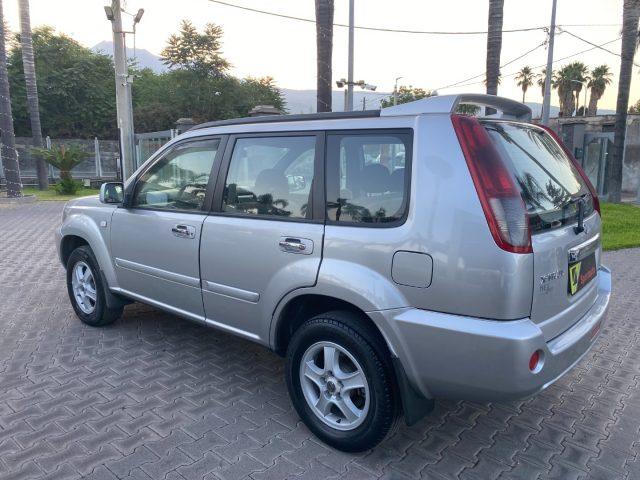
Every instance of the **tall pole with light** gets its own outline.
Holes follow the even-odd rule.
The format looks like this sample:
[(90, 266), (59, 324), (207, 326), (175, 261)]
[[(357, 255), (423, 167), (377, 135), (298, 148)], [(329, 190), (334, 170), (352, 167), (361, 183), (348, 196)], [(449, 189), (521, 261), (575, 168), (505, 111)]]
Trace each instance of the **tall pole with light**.
[(551, 20), (549, 32), (548, 53), (544, 91), (541, 122), (545, 126), (549, 124), (551, 89), (551, 82), (553, 70), (553, 60), (554, 40), (556, 25), (556, 10), (557, 0), (552, 0), (552, 5)]
[(352, 111), (354, 104), (353, 98), (354, 74), (354, 4), (355, 0), (349, 0), (349, 13), (348, 58), (348, 77), (347, 81), (346, 104), (345, 111)]
[(396, 77), (395, 80), (393, 95), (393, 104), (394, 106), (397, 105), (398, 87), (398, 81), (404, 77)]
[(122, 9), (120, 0), (112, 0), (111, 5), (104, 7), (107, 18), (112, 24), (113, 39), (117, 116), (117, 123), (120, 136), (120, 150), (123, 181), (129, 178), (135, 170), (135, 143), (132, 104), (131, 81), (128, 71), (126, 53), (126, 42), (125, 37), (126, 33), (135, 33), (135, 27), (141, 20), (144, 10), (140, 9), (134, 17), (134, 32), (124, 31), (122, 25)]
[[(351, 81), (351, 82), (344, 78), (336, 81), (336, 86), (339, 88), (345, 88), (346, 86), (345, 92), (344, 111), (353, 111), (353, 87), (358, 86), (364, 90), (374, 91), (377, 89), (377, 85), (367, 84), (364, 80), (360, 80), (356, 82)], [(349, 109), (349, 93), (351, 90), (351, 109)]]

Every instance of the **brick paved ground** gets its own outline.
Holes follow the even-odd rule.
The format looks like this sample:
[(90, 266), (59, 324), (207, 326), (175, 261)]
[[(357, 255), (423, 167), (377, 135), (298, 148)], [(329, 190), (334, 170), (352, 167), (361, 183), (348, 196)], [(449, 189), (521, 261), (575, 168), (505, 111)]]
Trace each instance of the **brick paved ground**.
[(570, 374), (536, 398), (514, 403), (485, 405), (462, 402), (439, 402), (430, 416), (411, 428), (404, 427), (373, 451), (358, 455), (339, 453), (317, 442), (292, 411), (283, 380), (283, 360), (268, 351), (248, 342), (183, 321), (146, 306), (128, 306), (122, 320), (102, 330), (86, 327), (75, 317), (67, 299), (63, 271), (56, 258), (52, 232), (60, 220), (62, 205), (55, 202), (21, 206), (0, 206), (0, 478), (77, 478), (230, 479), (337, 478), (453, 478), (476, 479), (505, 478), (640, 478), (640, 384), (640, 337), (637, 326), (640, 316), (640, 249), (605, 254), (605, 261), (614, 271), (615, 294), (608, 324), (594, 349)]

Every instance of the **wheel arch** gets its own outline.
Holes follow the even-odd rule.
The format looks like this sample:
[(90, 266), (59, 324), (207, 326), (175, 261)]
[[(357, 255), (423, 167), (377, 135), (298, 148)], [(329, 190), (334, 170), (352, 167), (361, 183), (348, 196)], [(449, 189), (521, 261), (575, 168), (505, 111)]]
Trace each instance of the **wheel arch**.
[(337, 310), (349, 311), (357, 315), (362, 321), (363, 327), (370, 329), (387, 347), (392, 355), (394, 354), (391, 346), (381, 331), (375, 324), (372, 318), (361, 308), (345, 299), (323, 294), (307, 292), (299, 292), (299, 294), (286, 299), (277, 310), (274, 316), (271, 337), (272, 348), (278, 355), (284, 355), (290, 340), (295, 331), (305, 320), (322, 313)]
[[(109, 229), (99, 228), (97, 222), (103, 219), (104, 215), (100, 215), (95, 220), (91, 215), (80, 214), (70, 215), (59, 230), (59, 249), (60, 259), (65, 267), (70, 254), (76, 248), (82, 245), (87, 245), (92, 251), (98, 263), (100, 269), (110, 287), (114, 287), (118, 286), (116, 275), (110, 255), (108, 244)], [(108, 217), (106, 221), (111, 220)]]
[(65, 267), (72, 252), (77, 248), (84, 245), (90, 246), (88, 241), (84, 238), (78, 235), (73, 234), (69, 234), (62, 237), (60, 244), (60, 260)]

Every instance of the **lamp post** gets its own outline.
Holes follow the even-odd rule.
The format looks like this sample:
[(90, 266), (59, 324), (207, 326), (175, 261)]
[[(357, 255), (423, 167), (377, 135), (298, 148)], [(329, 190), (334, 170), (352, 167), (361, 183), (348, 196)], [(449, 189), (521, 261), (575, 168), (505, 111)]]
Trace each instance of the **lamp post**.
[(398, 85), (398, 81), (405, 77), (396, 77), (395, 80), (393, 95), (393, 104), (394, 106), (397, 105), (397, 101)]
[[(582, 116), (585, 117), (587, 116), (587, 103), (588, 85), (588, 81), (570, 80), (570, 82), (579, 84), (583, 86), (585, 93), (584, 99), (583, 114)], [(575, 99), (579, 101), (579, 97)], [(576, 111), (576, 117), (577, 115), (577, 109)]]
[(131, 79), (128, 74), (126, 54), (126, 45), (125, 34), (130, 33), (135, 33), (135, 27), (141, 20), (144, 10), (140, 9), (134, 17), (134, 28), (132, 32), (124, 31), (122, 25), (122, 8), (119, 0), (112, 0), (111, 5), (104, 8), (107, 19), (112, 23), (116, 93), (117, 123), (120, 134), (121, 161), (123, 181), (130, 177), (135, 169), (135, 143), (133, 119), (131, 85)]
[(343, 78), (335, 82), (338, 88), (343, 88), (346, 86), (345, 92), (344, 111), (352, 111), (354, 108), (350, 108), (350, 104), (349, 101), (351, 101), (351, 107), (352, 107), (353, 103), (353, 87), (358, 86), (364, 90), (375, 91), (378, 87), (375, 85), (369, 84), (362, 80), (355, 82)]

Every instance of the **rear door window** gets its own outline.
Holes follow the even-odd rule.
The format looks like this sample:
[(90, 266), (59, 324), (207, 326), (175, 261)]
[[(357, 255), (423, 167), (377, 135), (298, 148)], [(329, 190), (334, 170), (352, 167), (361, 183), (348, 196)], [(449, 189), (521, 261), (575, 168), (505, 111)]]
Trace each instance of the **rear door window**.
[(235, 144), (224, 189), (223, 211), (242, 215), (283, 217), (295, 219), (311, 219), (310, 199), (311, 187), (314, 177), (316, 137), (312, 136), (285, 136), (238, 138)]
[(327, 134), (326, 186), (327, 192), (327, 212), (328, 220), (341, 223), (372, 224), (383, 224), (388, 225), (398, 222), (403, 218), (407, 208), (411, 143), (409, 134), (403, 133), (366, 133), (358, 134)]
[(504, 122), (489, 122), (483, 124), (494, 144), (498, 150), (520, 189), (529, 217), (532, 232), (538, 232), (547, 230), (577, 221), (578, 213), (577, 198), (585, 198), (585, 217), (593, 212), (594, 206), (588, 187), (575, 166), (562, 149), (550, 135), (535, 126)]

